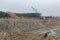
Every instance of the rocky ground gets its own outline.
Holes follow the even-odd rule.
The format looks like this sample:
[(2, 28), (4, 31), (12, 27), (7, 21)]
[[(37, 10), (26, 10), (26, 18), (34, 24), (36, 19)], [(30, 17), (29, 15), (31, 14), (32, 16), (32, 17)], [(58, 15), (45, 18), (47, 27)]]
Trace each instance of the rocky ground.
[(45, 37), (44, 34), (37, 34), (24, 32), (0, 32), (0, 40), (60, 40), (60, 37), (58, 36), (49, 36)]
[[(60, 35), (59, 37), (60, 33), (60, 27), (59, 26), (54, 28), (48, 27), (47, 27), (41, 23), (41, 20), (33, 19), (34, 20), (28, 19), (29, 20), (23, 19), (25, 20), (21, 19), (0, 19), (0, 40), (60, 40)], [(44, 36), (46, 32), (50, 31), (49, 32), (51, 33), (47, 36), (46, 37)]]

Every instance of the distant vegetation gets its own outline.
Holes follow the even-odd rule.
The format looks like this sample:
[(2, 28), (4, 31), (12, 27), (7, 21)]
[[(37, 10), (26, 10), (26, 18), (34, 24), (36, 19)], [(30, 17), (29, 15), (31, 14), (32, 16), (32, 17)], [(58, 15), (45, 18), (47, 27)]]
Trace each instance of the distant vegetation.
[[(41, 13), (14, 13), (19, 17), (36, 17), (40, 18), (44, 16), (41, 16)], [(7, 18), (5, 17), (9, 18), (10, 17), (6, 12), (0, 11), (0, 18)], [(46, 16), (46, 18), (54, 18), (51, 16)]]
[(0, 11), (0, 18), (10, 17), (9, 16), (7, 13)]
[[(40, 17), (42, 15), (39, 13), (25, 13), (19, 14), (21, 13), (14, 13), (19, 17)], [(11, 17), (5, 12), (0, 11), (0, 18), (2, 18), (3, 16), (3, 18), (7, 17)]]
[(23, 16), (24, 17), (40, 17), (42, 15), (39, 13), (27, 13), (17, 14), (17, 13), (15, 14), (19, 16), (19, 17)]

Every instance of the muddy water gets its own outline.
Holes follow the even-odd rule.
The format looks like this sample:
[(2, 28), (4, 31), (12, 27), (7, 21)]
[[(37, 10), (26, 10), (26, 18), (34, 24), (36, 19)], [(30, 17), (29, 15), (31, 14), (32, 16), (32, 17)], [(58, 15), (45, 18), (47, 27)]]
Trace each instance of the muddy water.
[(54, 28), (43, 28), (32, 30), (28, 30), (26, 31), (25, 29), (25, 32), (30, 32), (43, 34), (49, 32), (51, 32), (47, 35), (52, 36), (60, 36), (60, 27), (58, 26)]

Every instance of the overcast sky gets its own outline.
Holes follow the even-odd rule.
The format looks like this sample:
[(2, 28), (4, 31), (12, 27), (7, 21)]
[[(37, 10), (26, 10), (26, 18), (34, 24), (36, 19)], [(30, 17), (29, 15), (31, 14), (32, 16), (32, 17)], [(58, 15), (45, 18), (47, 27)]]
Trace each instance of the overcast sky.
[(35, 9), (39, 10), (37, 11), (43, 14), (41, 15), (50, 16), (60, 16), (60, 0), (0, 0), (0, 11), (6, 11), (19, 12), (34, 12), (31, 8), (32, 5)]

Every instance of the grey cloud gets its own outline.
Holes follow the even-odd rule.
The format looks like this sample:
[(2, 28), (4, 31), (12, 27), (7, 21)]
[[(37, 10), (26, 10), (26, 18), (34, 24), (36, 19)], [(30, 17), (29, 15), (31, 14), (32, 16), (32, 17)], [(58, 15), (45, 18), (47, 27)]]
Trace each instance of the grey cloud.
[(0, 0), (0, 10), (5, 11), (9, 10), (15, 12), (33, 12), (33, 9), (32, 11), (31, 6), (33, 6), (40, 12), (44, 15), (48, 16), (48, 15), (52, 16), (50, 15), (55, 16), (60, 16), (60, 10), (59, 12), (60, 8), (60, 0)]

